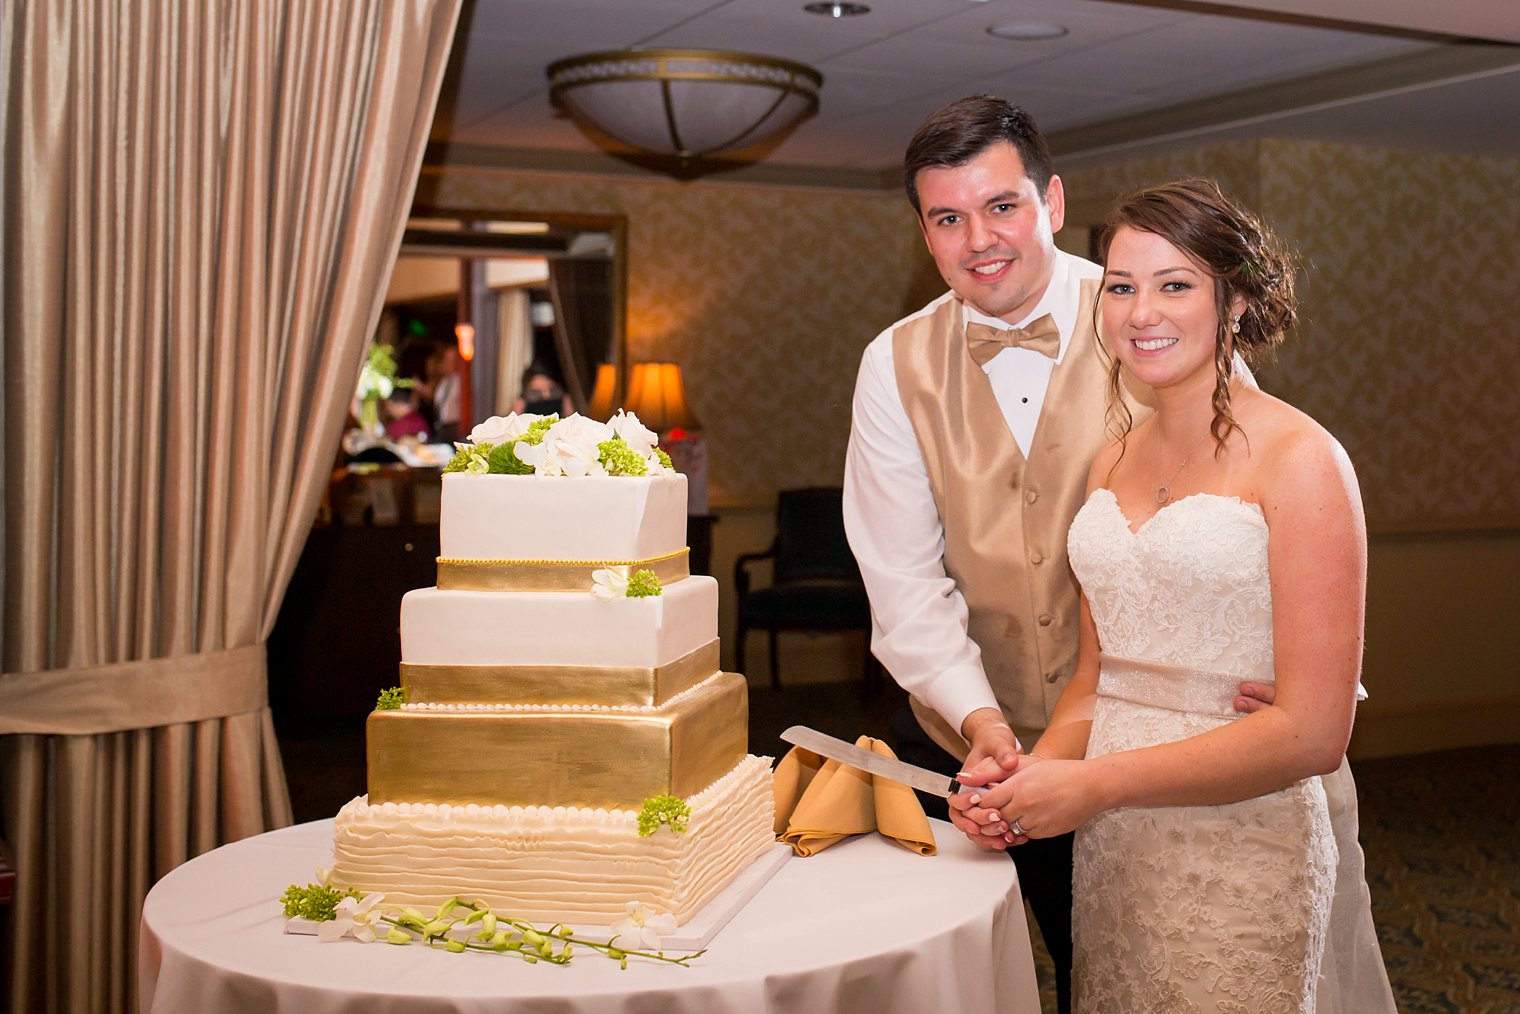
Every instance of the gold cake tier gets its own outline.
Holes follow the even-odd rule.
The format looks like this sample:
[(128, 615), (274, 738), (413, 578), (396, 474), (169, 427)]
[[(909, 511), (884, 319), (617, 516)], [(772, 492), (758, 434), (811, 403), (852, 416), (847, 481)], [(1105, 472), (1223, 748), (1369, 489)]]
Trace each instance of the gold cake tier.
[(400, 672), (406, 701), (411, 704), (471, 704), (555, 705), (594, 702), (598, 704), (621, 706), (658, 706), (700, 683), (719, 671), (719, 642), (717, 638), (666, 665), (647, 667), (429, 665), (402, 662)]
[(609, 710), (538, 708), (531, 710), (392, 710), (372, 712), (366, 725), (369, 803), (421, 801), (465, 805), (571, 806), (638, 809), (648, 797), (665, 793), (686, 799), (705, 788), (735, 766), (747, 752), (747, 681), (739, 674), (722, 673), (662, 707)]

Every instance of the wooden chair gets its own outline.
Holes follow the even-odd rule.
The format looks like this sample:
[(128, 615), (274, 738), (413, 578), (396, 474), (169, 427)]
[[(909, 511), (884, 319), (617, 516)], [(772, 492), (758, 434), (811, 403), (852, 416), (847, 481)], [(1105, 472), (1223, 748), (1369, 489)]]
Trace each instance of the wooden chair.
[[(778, 637), (779, 631), (864, 631), (869, 635), (871, 621), (867, 596), (857, 565), (847, 543), (842, 520), (842, 490), (836, 486), (783, 490), (778, 494), (775, 537), (768, 551), (741, 555), (736, 561), (734, 574), (738, 615), (736, 657), (738, 670), (743, 672), (747, 634), (754, 627), (768, 631), (772, 687), (779, 690)], [(752, 589), (748, 567), (765, 559), (772, 562), (772, 582), (768, 587)], [(872, 685), (879, 674), (867, 643), (863, 675), (868, 685)]]

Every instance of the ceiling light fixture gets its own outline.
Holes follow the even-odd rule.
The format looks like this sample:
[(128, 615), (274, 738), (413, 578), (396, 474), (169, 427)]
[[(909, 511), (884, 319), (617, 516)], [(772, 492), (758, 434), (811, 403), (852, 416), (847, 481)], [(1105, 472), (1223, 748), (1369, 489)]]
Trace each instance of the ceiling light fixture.
[(816, 2), (804, 4), (803, 10), (809, 13), (836, 18), (864, 15), (870, 12), (871, 8), (866, 4), (847, 2)]
[(685, 49), (635, 50), (585, 54), (556, 61), (547, 68), (551, 101), (576, 120), (644, 153), (681, 159), (683, 163), (720, 152), (746, 147), (786, 131), (817, 111), (823, 76), (807, 66), (778, 58), (725, 51)]
[(1017, 41), (1041, 41), (1059, 38), (1069, 34), (1069, 28), (1051, 23), (1032, 21), (1009, 21), (992, 26), (986, 29), (987, 34), (1000, 38)]

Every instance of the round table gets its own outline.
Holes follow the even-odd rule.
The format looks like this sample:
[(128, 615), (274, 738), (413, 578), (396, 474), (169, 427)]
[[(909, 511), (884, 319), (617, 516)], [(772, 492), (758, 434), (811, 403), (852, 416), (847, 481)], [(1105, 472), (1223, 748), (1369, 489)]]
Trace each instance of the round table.
[(584, 949), (569, 966), (529, 965), (514, 957), (345, 940), (325, 945), (312, 936), (286, 934), (278, 898), (289, 883), (308, 883), (331, 859), (331, 820), (277, 830), (216, 849), (176, 869), (156, 884), (144, 902), (139, 949), (139, 1000), (143, 1012), (359, 1012), (373, 1014), (457, 1011), (502, 1012), (715, 1014), (954, 1011), (963, 1014), (1038, 1014), (1039, 1006), (1025, 917), (1013, 864), (1004, 855), (979, 852), (947, 823), (934, 821), (939, 855), (923, 858), (875, 834), (852, 838), (808, 859), (792, 857), (713, 939), (706, 954), (687, 968), (631, 959), (628, 968)]

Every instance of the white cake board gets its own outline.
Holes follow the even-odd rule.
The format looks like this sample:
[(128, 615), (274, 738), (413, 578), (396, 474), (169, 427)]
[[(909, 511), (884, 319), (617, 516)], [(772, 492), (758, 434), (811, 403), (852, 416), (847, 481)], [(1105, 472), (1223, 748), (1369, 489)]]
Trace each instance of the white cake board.
[[(664, 951), (696, 951), (705, 949), (718, 933), (775, 874), (793, 853), (789, 845), (778, 842), (773, 844), (673, 933), (660, 936), (660, 949)], [(575, 937), (594, 942), (606, 942), (612, 935), (608, 926), (571, 926)], [(318, 923), (298, 917), (288, 919), (284, 931), (289, 934), (316, 935)]]

